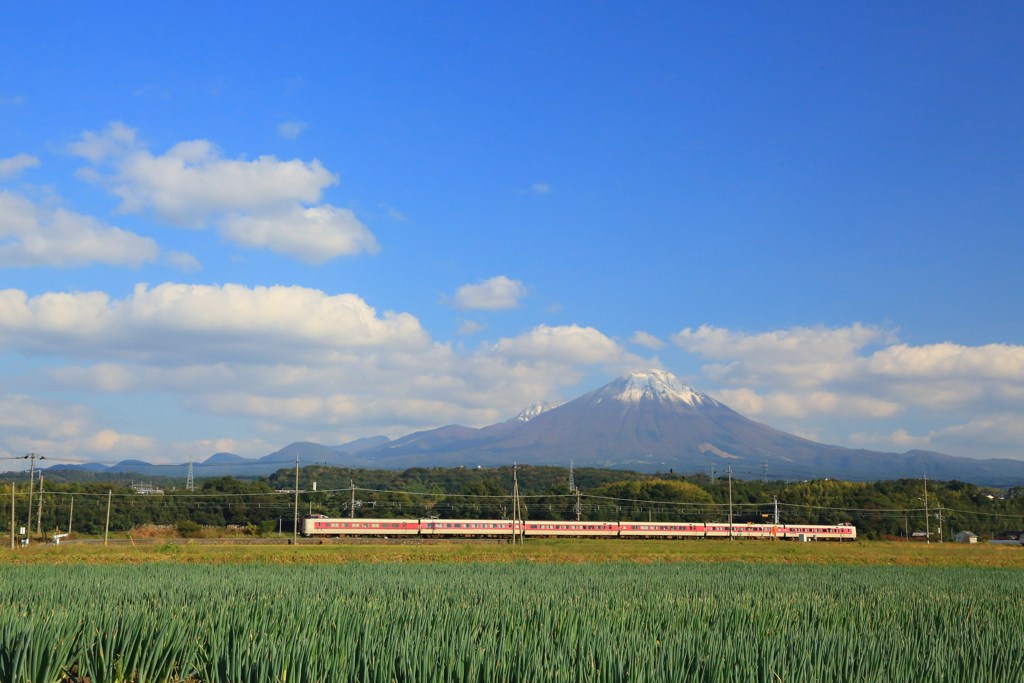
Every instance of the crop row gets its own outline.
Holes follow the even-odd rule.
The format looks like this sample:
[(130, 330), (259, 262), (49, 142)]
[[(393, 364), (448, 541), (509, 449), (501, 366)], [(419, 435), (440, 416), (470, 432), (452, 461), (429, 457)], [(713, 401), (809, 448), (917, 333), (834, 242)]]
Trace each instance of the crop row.
[(1003, 681), (1017, 677), (1024, 652), (1018, 629), (1024, 618), (1019, 572), (1011, 570), (799, 566), (606, 564), (577, 566), (516, 564), (465, 565), (205, 566), (162, 564), (131, 566), (18, 566), (0, 571), (0, 681), (42, 683), (71, 680), (72, 666), (94, 683), (137, 681), (208, 683), (354, 681), (770, 681)]

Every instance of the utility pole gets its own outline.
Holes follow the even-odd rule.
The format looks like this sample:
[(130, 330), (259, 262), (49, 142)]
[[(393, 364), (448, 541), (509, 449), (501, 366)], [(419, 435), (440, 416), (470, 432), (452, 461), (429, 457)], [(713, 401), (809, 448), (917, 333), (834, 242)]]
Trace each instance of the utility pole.
[(523, 543), (520, 507), (520, 498), (517, 473), (517, 465), (514, 463), (513, 472), (514, 477), (513, 490), (513, 505), (512, 536), (513, 544), (517, 543), (517, 537), (519, 544)]
[(16, 548), (15, 541), (15, 483), (12, 479), (11, 488), (11, 495), (12, 493), (11, 502), (11, 549), (13, 550)]
[(299, 487), (299, 458), (298, 453), (296, 453), (295, 460), (295, 475), (294, 498), (293, 543), (297, 543), (298, 533), (298, 509)]
[(34, 463), (37, 458), (43, 459), (37, 453), (31, 452), (22, 457), (22, 459), (30, 459), (30, 473), (29, 482), (30, 486), (28, 503), (27, 530), (26, 541), (31, 540), (30, 539), (33, 493), (34, 489)]
[(729, 464), (728, 471), (728, 485), (729, 507), (729, 535), (730, 541), (733, 540), (733, 515), (732, 492), (732, 486), (731, 482), (732, 476), (732, 468)]
[(43, 503), (43, 490), (44, 478), (41, 472), (40, 477), (40, 488), (38, 500), (37, 521), (37, 537), (42, 538), (41, 525), (41, 518)]
[(576, 485), (574, 480), (573, 461), (570, 459), (569, 475), (569, 479), (568, 483), (570, 492), (575, 495), (574, 511), (577, 523), (581, 518), (581, 511), (580, 490)]
[(67, 531), (69, 537), (72, 531), (73, 511), (74, 495), (72, 494), (70, 498), (69, 520), (68, 525), (68, 529)]
[(350, 519), (354, 519), (355, 505), (355, 494), (354, 479), (350, 479)]
[(104, 538), (104, 546), (107, 546), (108, 542), (109, 532), (109, 527), (111, 507), (112, 493), (112, 489), (108, 489), (108, 503), (107, 508), (105, 529)]
[(942, 509), (941, 504), (937, 509), (938, 531), (937, 529), (938, 540), (939, 544), (943, 542), (942, 525)]
[(926, 527), (926, 544), (930, 544), (929, 514), (928, 507), (928, 499), (927, 476), (926, 473), (923, 478), (924, 482), (924, 507)]

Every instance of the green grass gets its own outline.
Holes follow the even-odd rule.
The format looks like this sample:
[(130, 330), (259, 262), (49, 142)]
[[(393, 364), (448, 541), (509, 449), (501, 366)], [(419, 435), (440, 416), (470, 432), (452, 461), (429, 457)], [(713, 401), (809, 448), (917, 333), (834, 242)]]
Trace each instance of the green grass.
[(723, 562), (786, 564), (913, 566), (954, 566), (1024, 568), (1024, 548), (991, 545), (937, 544), (867, 541), (841, 544), (756, 541), (650, 541), (615, 539), (530, 539), (522, 547), (503, 543), (422, 543), (412, 540), (406, 544), (328, 542), (296, 545), (212, 545), (161, 541), (153, 544), (103, 546), (99, 544), (38, 545), (14, 551), (0, 550), (0, 567), (6, 564), (133, 564), (157, 562), (218, 564), (223, 563), (312, 564), (359, 562), (430, 563), (504, 563), (521, 561), (552, 563), (636, 562), (640, 563)]

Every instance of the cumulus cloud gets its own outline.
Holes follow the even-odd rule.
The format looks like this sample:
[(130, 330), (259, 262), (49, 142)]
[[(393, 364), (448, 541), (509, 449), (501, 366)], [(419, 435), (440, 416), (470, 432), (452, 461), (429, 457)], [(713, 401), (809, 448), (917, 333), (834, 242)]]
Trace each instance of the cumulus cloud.
[(161, 155), (150, 152), (139, 140), (136, 130), (115, 122), (101, 133), (86, 132), (69, 150), (94, 164), (80, 174), (83, 178), (102, 184), (121, 200), (120, 211), (127, 213), (151, 212), (160, 219), (178, 227), (203, 228), (215, 224), (226, 238), (249, 247), (264, 248), (319, 263), (338, 256), (378, 250), (374, 237), (351, 211), (319, 203), (325, 189), (337, 183), (339, 179), (317, 160), (281, 160), (269, 155), (250, 159), (226, 159), (212, 142), (203, 139), (180, 142)]
[(1016, 380), (1024, 380), (1024, 346), (1014, 346), (1003, 344), (992, 344), (970, 347), (949, 343), (941, 343), (914, 347), (904, 344), (897, 344), (881, 350), (870, 357), (870, 370), (880, 375), (909, 378), (935, 377), (954, 378), (994, 378)]
[(899, 451), (918, 449), (957, 453), (973, 457), (1006, 457), (1020, 459), (1024, 458), (1024, 423), (1018, 413), (996, 413), (975, 418), (968, 421), (949, 425), (915, 434), (901, 428), (889, 433), (877, 433), (859, 432), (852, 435), (851, 440), (854, 444), (865, 447), (889, 449)]
[(128, 298), (113, 299), (103, 292), (48, 293), (30, 298), (21, 290), (0, 290), (0, 342), (28, 353), (55, 352), (72, 356), (137, 357), (163, 362), (181, 357), (224, 359), (243, 358), (277, 358), (280, 354), (341, 353), (346, 349), (389, 346), (420, 347), (430, 341), (417, 320), (409, 314), (386, 312), (380, 315), (355, 294), (328, 295), (321, 291), (297, 287), (247, 287), (240, 285), (207, 286), (167, 283), (152, 288), (139, 284)]
[(494, 349), (501, 354), (514, 358), (542, 358), (550, 361), (591, 364), (600, 363), (609, 363), (620, 360), (625, 353), (617, 343), (594, 328), (575, 325), (555, 326), (539, 325), (528, 332), (513, 338), (502, 339), (494, 345)]
[[(125, 397), (140, 394), (172, 395), (183, 412), (244, 421), (278, 448), (282, 439), (337, 443), (378, 432), (394, 436), (451, 423), (480, 426), (505, 420), (539, 399), (566, 398), (561, 392), (595, 369), (612, 374), (651, 364), (628, 354), (614, 341), (594, 329), (577, 326), (542, 327), (469, 350), (429, 340), (414, 319), (397, 314), (377, 314), (360, 299), (293, 288), (200, 287), (189, 285), (163, 285), (152, 288), (143, 286), (130, 296), (115, 300), (101, 293), (52, 293), (32, 298), (15, 290), (0, 291), (0, 345), (9, 352), (76, 358), (33, 374), (33, 387), (72, 395), (102, 393)], [(102, 447), (146, 450), (146, 444), (108, 425), (79, 425), (73, 437), (81, 447), (102, 455)], [(61, 449), (58, 437), (46, 433), (48, 422), (36, 420), (48, 448)]]
[(653, 350), (657, 350), (665, 347), (666, 346), (665, 342), (655, 336), (643, 331), (636, 331), (633, 335), (630, 341), (634, 344), (646, 347)]
[(140, 447), (150, 453), (154, 441), (148, 437), (119, 433), (112, 429), (97, 426), (95, 415), (88, 408), (56, 401), (43, 401), (28, 395), (13, 395), (0, 397), (0, 429), (4, 435), (0, 452), (5, 457), (20, 456), (27, 452), (41, 452), (51, 465), (67, 459), (80, 459), (83, 453), (102, 456), (118, 456), (112, 459), (140, 456)]
[[(878, 445), (893, 449), (905, 444), (968, 455), (981, 455), (967, 450), (967, 436), (980, 443), (982, 426), (992, 428), (991, 434), (1003, 439), (1001, 447), (1005, 455), (1011, 434), (995, 416), (1014, 415), (1024, 424), (1020, 407), (1024, 398), (1024, 346), (1001, 344), (967, 346), (948, 342), (915, 346), (897, 341), (893, 332), (857, 324), (841, 328), (801, 327), (757, 333), (738, 332), (711, 326), (683, 330), (672, 337), (681, 348), (713, 361), (701, 369), (708, 378), (723, 385), (714, 395), (739, 411), (755, 417), (788, 420), (787, 426), (797, 427), (808, 420), (828, 418), (832, 424), (848, 424), (858, 419), (882, 423), (889, 428), (873, 432), (861, 427), (848, 434), (848, 442), (857, 445)], [(932, 425), (924, 435), (907, 427), (910, 423)]]
[(285, 210), (258, 215), (241, 215), (228, 217), (223, 223), (222, 234), (240, 245), (266, 248), (279, 253), (289, 254), (310, 263), (321, 263), (338, 256), (356, 254), (361, 252), (376, 253), (379, 248), (374, 236), (349, 210), (335, 207), (328, 204), (310, 208), (293, 206)]
[(137, 132), (121, 122), (112, 122), (106, 130), (100, 133), (89, 131), (84, 132), (79, 140), (69, 145), (69, 151), (74, 154), (85, 158), (94, 163), (98, 163), (116, 156), (124, 156), (135, 150), (137, 143)]
[(846, 416), (870, 417), (875, 418), (890, 417), (901, 412), (904, 408), (900, 403), (871, 396), (846, 395), (828, 391), (818, 391), (806, 393), (772, 392), (761, 395), (748, 387), (739, 389), (724, 389), (714, 393), (723, 402), (745, 415), (762, 418), (805, 418), (815, 415), (828, 415), (841, 414)]
[(473, 284), (462, 285), (458, 288), (454, 297), (455, 306), (464, 310), (497, 310), (515, 308), (519, 306), (521, 300), (528, 292), (522, 282), (501, 275)]
[(113, 226), (108, 226), (93, 218), (61, 208), (40, 207), (22, 196), (0, 191), (0, 267), (54, 266), (61, 267), (100, 264), (137, 267), (157, 259), (160, 250), (153, 240)]
[(16, 177), (23, 171), (29, 168), (37, 167), (41, 164), (36, 157), (26, 154), (20, 154), (13, 157), (5, 158), (0, 158), (0, 180), (10, 179)]
[(696, 329), (686, 328), (671, 336), (673, 342), (685, 349), (709, 358), (719, 359), (740, 357), (751, 360), (780, 361), (834, 361), (846, 359), (853, 353), (869, 344), (885, 340), (890, 334), (880, 328), (857, 324), (839, 328), (813, 327), (800, 327), (756, 333), (739, 332), (707, 325), (703, 325)]

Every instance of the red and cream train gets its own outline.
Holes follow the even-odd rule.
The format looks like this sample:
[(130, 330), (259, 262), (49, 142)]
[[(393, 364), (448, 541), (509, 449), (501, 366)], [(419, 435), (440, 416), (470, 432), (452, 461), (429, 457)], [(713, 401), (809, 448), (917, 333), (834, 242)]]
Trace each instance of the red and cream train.
[(750, 538), (851, 541), (856, 539), (856, 527), (850, 524), (828, 525), (755, 523), (751, 524), (731, 524), (716, 522), (637, 522), (554, 521), (530, 520), (513, 522), (509, 520), (442, 519), (390, 519), (330, 518), (323, 515), (309, 515), (303, 519), (302, 534), (307, 537), (377, 536), (381, 537), (404, 536), (464, 538), (509, 537), (521, 531), (525, 536), (542, 537), (697, 538)]

